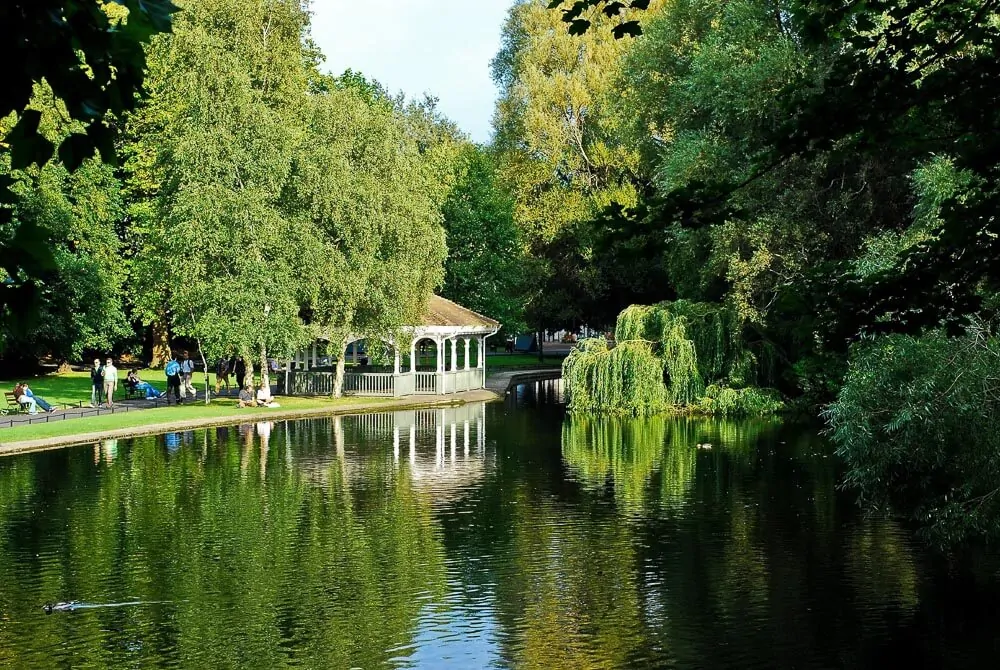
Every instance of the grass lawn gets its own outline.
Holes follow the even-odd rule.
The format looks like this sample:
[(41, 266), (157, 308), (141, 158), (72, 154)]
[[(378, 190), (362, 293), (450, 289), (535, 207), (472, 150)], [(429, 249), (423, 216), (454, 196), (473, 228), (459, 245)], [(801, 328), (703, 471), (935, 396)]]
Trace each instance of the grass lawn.
[[(41, 397), (53, 405), (70, 405), (75, 406), (82, 401), (85, 406), (90, 403), (91, 385), (89, 372), (71, 372), (63, 374), (54, 374), (0, 381), (0, 387), (5, 392), (12, 391), (17, 382), (26, 381), (30, 386), (34, 394)], [(140, 370), (140, 378), (160, 391), (166, 391), (166, 379), (163, 370)], [(119, 368), (119, 384), (115, 398), (125, 399), (125, 380), (129, 370)], [(193, 382), (198, 391), (204, 391), (204, 375), (200, 372), (195, 372)], [(214, 394), (215, 376), (212, 372), (208, 377)], [(230, 375), (231, 388), (235, 386), (235, 377)]]
[(317, 409), (335, 409), (364, 402), (367, 406), (390, 402), (389, 398), (343, 398), (334, 400), (329, 398), (302, 398), (282, 397), (278, 399), (281, 408), (270, 410), (265, 408), (241, 409), (237, 407), (234, 399), (217, 399), (207, 406), (202, 402), (98, 416), (9, 428), (0, 428), (0, 443), (40, 439), (179, 422), (196, 419), (232, 419), (234, 423), (251, 416), (256, 420), (269, 412), (276, 413), (292, 410)]

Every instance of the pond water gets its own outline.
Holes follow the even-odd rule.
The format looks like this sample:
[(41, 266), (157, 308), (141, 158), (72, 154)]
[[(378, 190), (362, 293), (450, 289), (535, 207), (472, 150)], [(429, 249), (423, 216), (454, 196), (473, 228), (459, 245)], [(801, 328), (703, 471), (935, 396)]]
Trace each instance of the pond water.
[[(920, 548), (907, 530), (890, 521), (865, 519), (836, 487), (838, 464), (815, 429), (767, 420), (732, 422), (687, 419), (601, 420), (565, 416), (554, 383), (522, 387), (508, 402), (440, 410), (238, 426), (87, 446), (0, 459), (0, 666), (8, 667), (346, 668), (350, 667), (731, 668), (997, 667), (1000, 593), (994, 579), (951, 566)], [(72, 608), (47, 614), (42, 604), (72, 601)]]

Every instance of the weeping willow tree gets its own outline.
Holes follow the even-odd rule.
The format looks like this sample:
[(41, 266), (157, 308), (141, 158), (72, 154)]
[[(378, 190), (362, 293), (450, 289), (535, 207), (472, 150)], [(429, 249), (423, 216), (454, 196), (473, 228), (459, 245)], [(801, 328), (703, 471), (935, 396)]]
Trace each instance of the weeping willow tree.
[(741, 321), (733, 311), (723, 306), (682, 300), (649, 306), (635, 305), (624, 310), (618, 317), (615, 334), (616, 344), (611, 348), (603, 338), (582, 341), (566, 359), (562, 370), (569, 404), (572, 410), (642, 415), (666, 411), (688, 411), (735, 416), (773, 413), (781, 408), (780, 398), (772, 391), (755, 387), (761, 366), (757, 356), (747, 346)]

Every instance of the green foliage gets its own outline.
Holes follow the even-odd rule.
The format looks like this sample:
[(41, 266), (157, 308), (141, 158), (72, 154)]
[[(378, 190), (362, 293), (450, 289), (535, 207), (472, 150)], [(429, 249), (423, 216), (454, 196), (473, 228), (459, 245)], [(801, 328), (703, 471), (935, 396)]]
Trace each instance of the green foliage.
[(448, 247), (448, 257), (445, 264), (445, 280), (441, 295), (501, 322), (506, 332), (515, 334), (525, 330), (524, 316), (528, 279), (520, 232), (514, 218), (514, 199), (501, 183), (493, 156), (481, 147), (469, 146), (462, 153), (458, 166), (458, 181), (442, 207)]
[[(13, 0), (0, 4), (0, 58), (7, 64), (0, 82), (0, 164), (18, 170), (34, 165), (41, 168), (52, 159), (58, 142), (58, 159), (72, 173), (97, 151), (104, 162), (115, 163), (114, 124), (106, 117), (110, 114), (120, 119), (135, 106), (136, 96), (142, 92), (146, 66), (144, 46), (154, 34), (170, 31), (172, 14), (177, 8), (168, 0), (118, 0), (113, 4), (96, 0), (79, 0), (68, 4), (59, 0)], [(5, 330), (30, 328), (24, 319), (39, 320), (40, 301), (47, 288), (38, 289), (36, 282), (45, 273), (59, 272), (66, 265), (51, 253), (49, 243), (60, 244), (33, 220), (14, 219), (19, 197), (6, 173), (0, 175), (0, 266), (3, 270), (3, 289), (0, 293), (0, 322)], [(43, 80), (51, 100), (74, 125), (56, 138), (44, 133), (42, 109), (28, 108)]]
[(608, 349), (606, 339), (594, 338), (581, 341), (569, 354), (563, 364), (563, 375), (567, 404), (576, 412), (604, 412), (621, 414), (646, 415), (665, 411), (669, 405), (663, 381), (663, 364), (654, 353), (651, 343), (640, 341), (621, 342), (612, 349)]
[(740, 388), (733, 388), (724, 386), (710, 385), (705, 390), (704, 396), (698, 400), (696, 407), (699, 413), (725, 417), (736, 416), (740, 417), (755, 416), (763, 416), (777, 413), (784, 409), (784, 403), (778, 393), (771, 389), (762, 389), (754, 387)]
[(714, 305), (678, 301), (652, 306), (634, 305), (623, 311), (619, 317), (615, 334), (617, 346), (609, 350), (603, 338), (582, 341), (563, 364), (569, 407), (579, 411), (606, 411), (642, 415), (673, 409), (726, 415), (758, 415), (776, 412), (784, 406), (774, 391), (751, 388), (757, 377), (757, 360), (745, 344), (742, 327), (727, 308)]
[(936, 330), (920, 337), (894, 335), (860, 343), (853, 348), (850, 368), (836, 401), (825, 412), (838, 453), (848, 466), (846, 484), (869, 510), (889, 510), (914, 520), (934, 543), (948, 547), (967, 541), (991, 542), (1000, 537), (1000, 433), (995, 429), (1000, 418), (1000, 389), (995, 378), (1000, 342), (993, 329), (977, 322), (963, 337), (951, 338)]

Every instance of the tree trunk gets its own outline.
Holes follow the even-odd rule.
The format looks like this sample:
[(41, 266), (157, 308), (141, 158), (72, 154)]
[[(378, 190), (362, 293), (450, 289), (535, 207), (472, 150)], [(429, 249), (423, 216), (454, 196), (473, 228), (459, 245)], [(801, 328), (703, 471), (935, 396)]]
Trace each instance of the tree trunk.
[(344, 376), (345, 374), (346, 342), (341, 342), (338, 351), (336, 370), (334, 381), (333, 398), (342, 398)]
[(261, 384), (270, 390), (269, 366), (267, 356), (266, 344), (261, 344), (260, 348), (261, 376)]
[(162, 368), (170, 359), (170, 352), (169, 333), (166, 325), (166, 316), (162, 312), (151, 325), (152, 335), (152, 354), (150, 366), (157, 369)]
[(245, 365), (245, 374), (244, 385), (250, 384), (252, 390), (255, 388), (254, 381), (254, 371), (253, 356), (249, 354), (249, 350), (241, 352)]
[(199, 346), (199, 353), (203, 364), (205, 387), (205, 404), (209, 405), (211, 401), (210, 396), (209, 373), (209, 369), (201, 343), (199, 338), (198, 342)]

